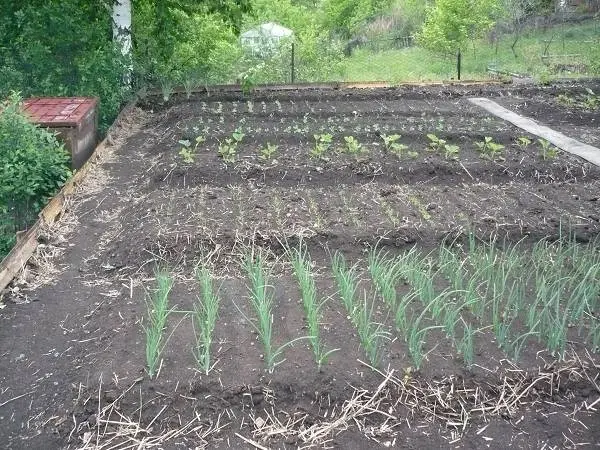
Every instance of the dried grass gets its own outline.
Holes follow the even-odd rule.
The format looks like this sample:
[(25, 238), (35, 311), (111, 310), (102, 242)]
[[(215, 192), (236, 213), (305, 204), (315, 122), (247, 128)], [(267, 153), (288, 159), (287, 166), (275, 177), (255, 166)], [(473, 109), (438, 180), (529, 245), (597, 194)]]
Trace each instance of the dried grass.
[[(528, 372), (505, 360), (499, 370), (490, 373), (498, 376), (496, 385), (488, 382), (479, 385), (467, 382), (462, 378), (452, 375), (436, 380), (425, 381), (412, 376), (409, 372), (399, 377), (394, 370), (383, 372), (361, 362), (382, 376), (383, 380), (375, 391), (355, 388), (352, 398), (344, 403), (337, 412), (335, 406), (317, 421), (305, 413), (288, 414), (282, 411), (277, 414), (266, 412), (264, 417), (252, 417), (253, 437), (262, 443), (275, 439), (295, 439), (301, 448), (315, 447), (328, 448), (335, 436), (353, 426), (367, 438), (387, 447), (393, 447), (402, 427), (416, 427), (435, 424), (447, 432), (445, 438), (451, 443), (458, 442), (469, 426), (475, 423), (488, 423), (493, 417), (515, 418), (522, 408), (544, 403), (553, 398), (565, 382), (587, 381), (599, 391), (598, 383), (600, 366), (595, 364), (590, 354), (585, 361), (573, 354), (571, 360), (560, 364), (552, 363), (540, 368), (535, 372)], [(599, 410), (600, 398), (592, 402), (584, 402), (567, 416), (576, 421), (574, 416), (580, 412), (593, 412)], [(487, 424), (478, 429), (477, 435), (484, 434)]]

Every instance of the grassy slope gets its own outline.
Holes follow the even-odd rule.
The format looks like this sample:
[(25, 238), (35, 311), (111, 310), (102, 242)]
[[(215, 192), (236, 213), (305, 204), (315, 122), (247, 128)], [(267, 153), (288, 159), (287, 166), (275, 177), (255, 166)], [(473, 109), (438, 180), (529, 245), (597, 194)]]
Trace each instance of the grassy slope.
[[(504, 36), (499, 43), (497, 53), (494, 45), (482, 40), (475, 43), (475, 50), (471, 48), (463, 50), (462, 79), (488, 79), (487, 65), (494, 63), (502, 70), (532, 75), (536, 77), (545, 77), (553, 75), (542, 61), (541, 56), (545, 45), (543, 41), (552, 39), (548, 52), (553, 55), (578, 54), (577, 62), (588, 65), (594, 51), (599, 54), (600, 40), (600, 23), (596, 20), (579, 25), (567, 25), (541, 30), (532, 30), (523, 34), (516, 46), (517, 58), (513, 56), (510, 46), (513, 40), (512, 35)], [(350, 58), (346, 59), (342, 79), (350, 81), (378, 80), (383, 81), (424, 81), (447, 80), (456, 77), (456, 58), (445, 58), (418, 47), (399, 50), (391, 50), (374, 53), (366, 49), (360, 49)], [(572, 63), (574, 59), (565, 59), (565, 62)]]

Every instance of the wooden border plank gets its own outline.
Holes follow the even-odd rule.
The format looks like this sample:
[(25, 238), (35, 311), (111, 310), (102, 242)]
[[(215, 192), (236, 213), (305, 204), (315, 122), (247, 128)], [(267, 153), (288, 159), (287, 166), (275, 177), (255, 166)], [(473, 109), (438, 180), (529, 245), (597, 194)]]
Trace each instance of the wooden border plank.
[(553, 129), (539, 123), (531, 119), (520, 115), (503, 107), (490, 99), (484, 98), (470, 98), (469, 101), (496, 116), (511, 123), (516, 126), (530, 133), (546, 140), (561, 149), (567, 152), (580, 157), (600, 167), (600, 149), (591, 145), (583, 143), (575, 139), (569, 137)]
[[(387, 88), (395, 88), (405, 86), (416, 86), (420, 87), (435, 86), (466, 86), (489, 85), (503, 85), (511, 82), (491, 80), (468, 80), (462, 81), (452, 80), (450, 81), (422, 82), (412, 82), (392, 83), (380, 81), (368, 81), (352, 82), (354, 81), (297, 83), (293, 84), (260, 84), (252, 87), (252, 91), (255, 92), (318, 90), (362, 89)], [(243, 91), (241, 85), (237, 84), (221, 84), (219, 85), (209, 85), (205, 87), (201, 86), (192, 90), (191, 93), (233, 92), (237, 93)], [(162, 96), (162, 91), (156, 89), (147, 91), (147, 96)], [(178, 86), (173, 89), (173, 94), (186, 94), (186, 90), (181, 86)]]
[(67, 198), (75, 192), (77, 187), (84, 179), (86, 175), (94, 165), (99, 156), (106, 148), (109, 135), (113, 132), (124, 116), (137, 105), (137, 96), (123, 108), (107, 131), (106, 136), (96, 147), (93, 153), (86, 162), (65, 184), (61, 189), (48, 203), (40, 213), (36, 222), (17, 242), (8, 254), (0, 263), (0, 293), (12, 282), (16, 275), (20, 272), (37, 249), (39, 234), (44, 226), (55, 222), (63, 212)]

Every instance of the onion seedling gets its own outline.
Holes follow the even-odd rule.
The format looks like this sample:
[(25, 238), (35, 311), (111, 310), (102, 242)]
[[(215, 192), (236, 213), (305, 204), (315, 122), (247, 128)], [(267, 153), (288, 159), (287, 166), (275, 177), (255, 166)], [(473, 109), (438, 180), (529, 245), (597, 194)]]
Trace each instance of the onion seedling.
[(159, 270), (156, 274), (156, 290), (148, 296), (150, 301), (146, 300), (148, 312), (147, 318), (148, 324), (144, 327), (146, 339), (146, 360), (148, 373), (151, 379), (156, 375), (162, 353), (168, 339), (164, 340), (164, 332), (168, 316), (173, 311), (169, 309), (169, 295), (173, 285), (173, 281), (172, 277), (167, 271)]
[(194, 329), (196, 337), (196, 344), (194, 350), (194, 356), (200, 369), (207, 375), (214, 365), (211, 361), (210, 351), (220, 302), (218, 294), (214, 289), (211, 272), (205, 267), (199, 267), (196, 271), (196, 277), (200, 286), (200, 296), (197, 303), (194, 308)]

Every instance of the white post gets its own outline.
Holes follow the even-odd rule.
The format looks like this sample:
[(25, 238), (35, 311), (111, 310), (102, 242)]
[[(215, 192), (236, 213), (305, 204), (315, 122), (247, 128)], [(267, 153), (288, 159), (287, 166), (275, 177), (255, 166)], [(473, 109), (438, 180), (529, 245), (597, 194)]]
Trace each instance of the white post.
[[(131, 31), (132, 21), (132, 9), (131, 0), (114, 0), (112, 12), (113, 30), (113, 39), (115, 43), (119, 44), (122, 54), (131, 61), (132, 39)], [(131, 81), (131, 75), (133, 68), (130, 61), (125, 75), (124, 73), (124, 80), (128, 85)]]

